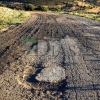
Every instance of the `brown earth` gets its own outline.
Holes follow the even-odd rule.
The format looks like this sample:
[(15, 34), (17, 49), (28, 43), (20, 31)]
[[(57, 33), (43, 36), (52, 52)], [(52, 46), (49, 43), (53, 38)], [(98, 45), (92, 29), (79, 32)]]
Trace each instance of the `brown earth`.
[[(85, 18), (73, 16), (74, 15), (60, 14), (47, 13), (37, 12), (31, 12), (31, 16), (24, 22), (23, 23), (12, 26), (6, 31), (0, 33), (0, 100), (100, 100), (100, 22), (90, 20)], [(34, 65), (30, 64), (30, 63), (32, 59), (28, 59), (30, 60), (29, 62), (25, 62), (25, 60), (23, 60), (25, 53), (23, 50), (24, 45), (23, 40), (25, 38), (31, 38), (34, 37), (39, 41), (40, 40), (51, 41), (60, 41), (61, 45), (62, 45), (64, 57), (63, 62), (61, 65), (65, 70), (66, 75), (65, 79), (57, 82), (56, 83), (44, 82), (39, 81), (35, 80), (35, 76), (39, 73), (38, 71), (43, 69), (43, 66), (39, 65), (42, 63), (35, 63), (35, 61), (33, 61)], [(29, 73), (34, 73), (32, 75), (25, 80), (23, 80), (23, 75), (27, 75), (27, 72), (26, 72), (28, 68), (32, 70), (28, 71), (28, 75)], [(52, 63), (49, 65), (52, 66)], [(43, 61), (43, 65), (45, 65)], [(31, 66), (32, 68), (29, 67)]]

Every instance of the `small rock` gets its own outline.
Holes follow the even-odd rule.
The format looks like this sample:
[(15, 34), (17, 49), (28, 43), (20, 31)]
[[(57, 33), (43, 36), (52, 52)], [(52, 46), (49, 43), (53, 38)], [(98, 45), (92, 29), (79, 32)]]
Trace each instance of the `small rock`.
[(46, 91), (46, 94), (50, 94), (50, 91)]
[(50, 66), (52, 67), (44, 68), (36, 77), (36, 79), (39, 81), (54, 82), (56, 82), (64, 79), (65, 77), (65, 69), (59, 66)]

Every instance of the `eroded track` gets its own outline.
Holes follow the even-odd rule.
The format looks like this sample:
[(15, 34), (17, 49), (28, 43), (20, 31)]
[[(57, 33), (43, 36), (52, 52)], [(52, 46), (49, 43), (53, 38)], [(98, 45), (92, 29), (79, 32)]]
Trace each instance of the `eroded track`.
[[(0, 85), (0, 100), (100, 100), (100, 23), (95, 21), (70, 15), (62, 14), (54, 14), (38, 13), (34, 12), (36, 13), (32, 13), (31, 17), (27, 19), (24, 23), (9, 28), (7, 31), (0, 33), (0, 80), (1, 78)], [(25, 71), (25, 69), (27, 69), (26, 65), (31, 64), (26, 61), (22, 59), (25, 54), (24, 50), (23, 52), (23, 48), (26, 45), (22, 43), (24, 38), (36, 38), (37, 40), (52, 41), (58, 41), (61, 46), (61, 48), (60, 49), (64, 56), (62, 64), (61, 61), (61, 57), (57, 58), (57, 61), (61, 63), (61, 65), (65, 70), (66, 74), (66, 78), (60, 82), (53, 84), (46, 82), (37, 82), (35, 79), (30, 89), (25, 88), (26, 84), (24, 85), (15, 78), (18, 76), (22, 76)], [(33, 71), (29, 73), (33, 73), (33, 79), (37, 71), (43, 69), (41, 65), (41, 63), (37, 63), (33, 62)], [(43, 60), (42, 63), (44, 63)]]

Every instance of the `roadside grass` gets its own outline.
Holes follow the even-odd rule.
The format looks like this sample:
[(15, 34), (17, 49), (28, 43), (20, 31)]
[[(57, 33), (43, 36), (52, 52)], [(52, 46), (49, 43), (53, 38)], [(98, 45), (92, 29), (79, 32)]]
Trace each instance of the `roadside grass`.
[(9, 8), (4, 7), (0, 7), (0, 31), (3, 30), (7, 29), (9, 26), (14, 24), (19, 23), (26, 19), (28, 17), (29, 17), (30, 14), (26, 12), (20, 12), (16, 10), (13, 10)]
[[(17, 23), (21, 23), (23, 21), (28, 17), (29, 17), (30, 14), (29, 13), (24, 11), (22, 12), (15, 10), (9, 9), (11, 8), (4, 7), (0, 7), (0, 31), (5, 30), (11, 25), (13, 25)], [(33, 11), (34, 10), (38, 11), (39, 9), (39, 11), (52, 12), (63, 13), (61, 14), (65, 13), (74, 15), (88, 18), (94, 20), (100, 21), (100, 13), (96, 14), (92, 13), (78, 12), (73, 11), (69, 12), (64, 12), (61, 8), (57, 7), (59, 8), (53, 7), (49, 8), (48, 6), (41, 6), (35, 7), (34, 5), (34, 9), (32, 5), (30, 6), (29, 4), (28, 9), (29, 7), (31, 11), (31, 6)]]
[(96, 14), (90, 13), (92, 14), (87, 13), (83, 13), (71, 12), (67, 12), (65, 13), (70, 14), (82, 17), (88, 18), (94, 20), (100, 21), (100, 14)]
[[(23, 4), (22, 9), (28, 11), (41, 11), (46, 12), (61, 13), (70, 14), (82, 17), (84, 17), (94, 20), (100, 21), (100, 11), (99, 13), (100, 7), (92, 4), (81, 2), (77, 1), (77, 6), (75, 5), (72, 4), (74, 3), (64, 3), (66, 4), (62, 6), (65, 6), (66, 9), (67, 6), (67, 10), (64, 10), (64, 8), (60, 5), (51, 5), (53, 6), (43, 5), (39, 6), (32, 4)], [(0, 5), (4, 7), (0, 7), (0, 30), (3, 29), (4, 29), (10, 25), (21, 22), (23, 19), (28, 18), (26, 17), (30, 15), (29, 14), (25, 12), (22, 12), (22, 13), (15, 10), (13, 10), (10, 9), (3, 6), (7, 6), (3, 4)], [(21, 7), (17, 7), (19, 5), (15, 6), (15, 8), (16, 10), (16, 7), (19, 8)], [(76, 11), (74, 8), (77, 7), (75, 8), (79, 7)], [(82, 11), (82, 7), (84, 8)], [(69, 11), (68, 9), (69, 6)], [(71, 5), (71, 9), (70, 7)]]

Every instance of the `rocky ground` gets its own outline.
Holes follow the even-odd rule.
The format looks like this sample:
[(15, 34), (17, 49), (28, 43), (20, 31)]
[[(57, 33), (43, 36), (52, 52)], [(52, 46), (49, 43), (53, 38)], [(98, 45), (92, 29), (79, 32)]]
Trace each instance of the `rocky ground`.
[[(93, 21), (88, 19), (65, 14), (42, 13), (38, 12), (32, 12), (32, 14), (24, 23), (15, 25), (16, 26), (12, 26), (7, 30), (0, 33), (0, 88), (0, 100), (100, 100), (100, 22)], [(36, 43), (29, 42), (23, 43), (23, 39), (27, 38), (32, 38), (36, 39)]]

